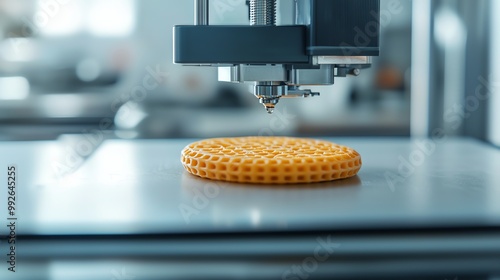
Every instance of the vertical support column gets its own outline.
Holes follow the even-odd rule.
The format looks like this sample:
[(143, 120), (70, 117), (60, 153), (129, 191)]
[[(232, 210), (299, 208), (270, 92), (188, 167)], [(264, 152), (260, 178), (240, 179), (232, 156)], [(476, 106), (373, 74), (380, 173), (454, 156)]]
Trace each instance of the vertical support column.
[(194, 8), (195, 12), (194, 17), (194, 24), (197, 25), (209, 25), (209, 0), (194, 0)]
[(500, 1), (491, 0), (491, 22), (490, 29), (491, 27), (490, 68), (490, 77), (479, 77), (480, 85), (477, 86), (480, 88), (480, 92), (476, 90), (475, 96), (477, 96), (488, 98), (491, 100), (483, 101), (489, 103), (489, 114), (488, 118), (489, 128), (487, 129), (488, 133), (488, 140), (495, 145), (500, 146), (500, 129), (499, 125), (500, 121), (500, 93), (499, 89), (500, 81), (500, 55), (498, 51), (500, 47), (500, 18), (497, 16), (500, 11)]
[(431, 0), (421, 0), (417, 1), (413, 1), (412, 30), (412, 45), (411, 94), (411, 137), (429, 137), (430, 127), (430, 91), (431, 87), (430, 82), (430, 76), (431, 40), (432, 32), (431, 28), (432, 14), (432, 8)]

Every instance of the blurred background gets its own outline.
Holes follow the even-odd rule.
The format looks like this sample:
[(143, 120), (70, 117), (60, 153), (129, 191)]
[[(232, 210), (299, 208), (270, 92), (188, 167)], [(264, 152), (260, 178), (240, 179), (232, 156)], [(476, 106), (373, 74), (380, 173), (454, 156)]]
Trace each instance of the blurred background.
[[(431, 136), (437, 129), (456, 136), (469, 136), (500, 144), (500, 134), (494, 125), (500, 118), (492, 108), (499, 108), (495, 90), (500, 81), (498, 68), (500, 57), (493, 51), (500, 48), (499, 20), (490, 15), (500, 13), (498, 1), (437, 0), (433, 1), (381, 0), (381, 53), (374, 61), (372, 68), (363, 71), (359, 78), (338, 78), (333, 86), (321, 88), (322, 96), (304, 100), (282, 100), (275, 115), (267, 115), (245, 85), (217, 83), (216, 68), (179, 66), (172, 63), (172, 25), (193, 23), (193, 1), (149, 0), (0, 0), (0, 140), (31, 140), (54, 139), (63, 134), (80, 134), (98, 130), (111, 137), (132, 138), (167, 138), (254, 135), (359, 136)], [(212, 0), (211, 5), (210, 24), (248, 24), (248, 8), (244, 0)], [(281, 0), (278, 22), (283, 25), (291, 21), (293, 0)], [(391, 9), (390, 5), (399, 5), (397, 10)]]
[[(132, 279), (124, 268), (153, 274), (148, 279), (166, 279), (154, 273), (187, 270), (194, 273), (204, 272), (262, 272), (252, 264), (278, 265), (301, 261), (310, 243), (297, 243), (316, 240), (316, 233), (298, 234), (281, 245), (271, 245), (283, 236), (250, 235), (225, 242), (225, 238), (190, 235), (189, 239), (175, 235), (166, 244), (148, 236), (69, 236), (43, 236), (43, 229), (63, 235), (57, 226), (74, 231), (92, 232), (103, 228), (109, 232), (141, 232), (146, 224), (154, 230), (181, 220), (177, 212), (168, 212), (179, 203), (194, 200), (192, 192), (207, 186), (202, 182), (179, 173), (178, 155), (164, 157), (171, 149), (164, 142), (148, 141), (138, 148), (117, 141), (104, 147), (104, 152), (88, 156), (107, 138), (142, 139), (173, 138), (201, 138), (250, 135), (401, 137), (430, 137), (444, 133), (454, 137), (471, 137), (500, 147), (500, 0), (381, 0), (380, 56), (374, 58), (371, 69), (362, 70), (360, 77), (337, 78), (333, 86), (313, 89), (322, 93), (320, 97), (281, 100), (274, 115), (268, 115), (245, 85), (217, 83), (217, 68), (173, 65), (172, 30), (173, 25), (193, 24), (193, 0), (0, 0), (0, 140), (15, 141), (59, 140), (55, 143), (4, 143), (4, 158), (17, 158), (21, 164), (20, 210), (22, 238), (20, 267), (22, 279), (43, 279), (44, 275), (51, 275), (53, 279)], [(469, 167), (468, 156), (452, 143), (446, 146), (406, 183), (410, 187), (394, 190), (378, 184), (392, 159), (377, 148), (399, 142), (385, 139), (374, 143), (373, 155), (384, 154), (384, 158), (362, 178), (305, 190), (262, 189), (255, 193), (244, 188), (227, 188), (200, 216), (200, 220), (224, 229), (226, 213), (229, 221), (242, 217), (256, 224), (272, 221), (288, 210), (279, 206), (288, 205), (293, 208), (291, 221), (307, 221), (307, 225), (316, 218), (335, 216), (313, 200), (326, 201), (344, 211), (335, 214), (357, 217), (360, 204), (376, 216), (405, 221), (433, 212), (438, 219), (448, 212), (465, 217), (455, 221), (494, 224), (497, 219), (498, 179), (491, 175), (498, 164), (495, 155)], [(382, 236), (380, 231), (349, 235), (353, 232), (345, 232), (342, 247), (360, 254), (339, 254), (340, 265), (364, 273), (369, 272), (345, 264), (360, 262), (380, 274), (378, 263), (387, 271), (421, 271), (423, 266), (408, 261), (412, 251), (418, 261), (427, 258), (430, 268), (452, 271), (465, 271), (477, 263), (469, 261), (482, 255), (491, 267), (497, 267), (498, 254), (497, 228), (493, 236), (474, 235), (458, 230), (458, 236), (439, 231), (436, 239), (417, 230), (397, 240), (398, 230)], [(210, 24), (248, 24), (248, 8), (245, 0), (210, 0)], [(294, 259), (283, 258), (281, 263), (252, 256), (249, 267), (240, 251), (238, 260), (224, 250), (219, 258), (197, 249), (230, 248), (270, 252), (278, 246), (299, 252)], [(291, 24), (293, 17), (292, 0), (279, 0), (278, 24)], [(418, 152), (397, 143), (392, 157)], [(388, 250), (388, 255), (358, 256), (366, 250)], [(107, 278), (68, 278), (82, 272), (92, 275), (102, 273)], [(414, 216), (398, 211), (406, 202)], [(300, 202), (311, 203), (311, 209), (300, 210)], [(42, 230), (40, 236), (29, 235), (32, 228)], [(453, 253), (437, 254), (437, 245)], [(228, 270), (223, 260), (235, 265), (235, 270)], [(459, 279), (454, 274), (437, 279)], [(141, 260), (136, 267), (131, 264), (137, 256)], [(177, 189), (170, 186), (170, 182), (181, 182)], [(197, 245), (199, 240), (207, 243), (208, 247)], [(332, 267), (332, 275), (343, 270)], [(443, 162), (438, 171), (430, 169)], [(60, 142), (74, 148), (59, 147)], [(161, 257), (171, 261), (167, 267)], [(479, 216), (483, 210), (491, 216)], [(394, 255), (396, 265), (388, 261)], [(90, 142), (92, 147), (77, 145)], [(173, 196), (178, 188), (181, 197)], [(420, 187), (427, 184), (435, 189)]]

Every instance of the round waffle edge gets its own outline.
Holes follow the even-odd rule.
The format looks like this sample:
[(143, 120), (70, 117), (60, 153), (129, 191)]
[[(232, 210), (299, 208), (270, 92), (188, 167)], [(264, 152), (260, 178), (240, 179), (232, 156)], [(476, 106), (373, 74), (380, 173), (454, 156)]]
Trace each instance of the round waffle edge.
[(353, 149), (345, 146), (322, 140), (288, 137), (263, 137), (255, 136), (249, 137), (215, 138), (194, 142), (185, 147), (181, 153), (181, 161), (185, 169), (193, 175), (208, 179), (242, 183), (263, 184), (284, 184), (315, 183), (347, 178), (355, 176), (361, 168), (362, 162), (359, 153)]

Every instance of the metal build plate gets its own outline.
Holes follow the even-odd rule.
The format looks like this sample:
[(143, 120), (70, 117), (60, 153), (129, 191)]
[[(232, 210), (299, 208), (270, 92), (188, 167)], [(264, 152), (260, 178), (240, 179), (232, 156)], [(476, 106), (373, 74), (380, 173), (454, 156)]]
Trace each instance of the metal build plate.
[[(77, 157), (75, 151), (84, 151), (91, 141), (84, 137), (72, 148), (65, 147), (61, 142), (0, 142), (1, 165), (5, 170), (0, 173), (1, 182), (6, 182), (7, 164), (16, 164), (18, 171), (17, 216), (23, 219), (17, 234), (55, 235), (64, 234), (117, 234), (269, 231), (390, 229), (489, 226), (500, 227), (500, 150), (472, 140), (448, 139), (443, 143), (412, 141), (407, 139), (379, 138), (340, 138), (328, 140), (349, 146), (359, 151), (363, 159), (363, 167), (356, 178), (312, 185), (284, 186), (243, 185), (203, 180), (187, 174), (181, 165), (179, 157), (182, 148), (194, 140), (107, 140), (84, 160)], [(6, 200), (3, 195), (0, 204), (4, 208)], [(5, 235), (5, 229), (0, 234)]]

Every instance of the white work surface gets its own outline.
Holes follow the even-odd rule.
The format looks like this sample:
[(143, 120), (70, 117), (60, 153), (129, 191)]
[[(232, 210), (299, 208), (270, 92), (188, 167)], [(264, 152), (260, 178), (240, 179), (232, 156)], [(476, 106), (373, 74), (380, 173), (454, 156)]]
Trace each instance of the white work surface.
[[(500, 226), (500, 150), (474, 140), (448, 139), (427, 155), (422, 152), (416, 142), (403, 138), (338, 138), (329, 140), (352, 147), (362, 155), (363, 165), (358, 176), (345, 180), (309, 185), (279, 186), (246, 185), (211, 181), (191, 176), (184, 171), (179, 159), (182, 148), (194, 140), (107, 140), (81, 162), (75, 157), (76, 153), (59, 142), (0, 142), (1, 181), (6, 189), (7, 164), (15, 164), (18, 170), (17, 203), (18, 235), (111, 234), (137, 234), (270, 231), (323, 230), (327, 231), (392, 228), (475, 227)], [(82, 141), (73, 147), (84, 155), (91, 147), (85, 147), (89, 142)], [(391, 185), (387, 179), (388, 172), (400, 178)], [(412, 165), (412, 170), (398, 170), (406, 160)], [(0, 206), (6, 209), (5, 188)], [(2, 227), (0, 234), (6, 235), (6, 228)], [(6, 216), (6, 211), (2, 210), (1, 216)]]

